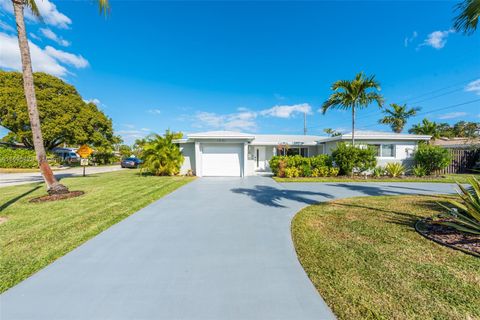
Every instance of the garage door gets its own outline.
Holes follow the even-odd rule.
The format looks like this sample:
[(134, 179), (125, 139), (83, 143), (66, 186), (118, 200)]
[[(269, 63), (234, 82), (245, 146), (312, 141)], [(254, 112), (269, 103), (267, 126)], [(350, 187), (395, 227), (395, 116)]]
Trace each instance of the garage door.
[(243, 153), (243, 144), (202, 144), (202, 176), (241, 176), (241, 172)]

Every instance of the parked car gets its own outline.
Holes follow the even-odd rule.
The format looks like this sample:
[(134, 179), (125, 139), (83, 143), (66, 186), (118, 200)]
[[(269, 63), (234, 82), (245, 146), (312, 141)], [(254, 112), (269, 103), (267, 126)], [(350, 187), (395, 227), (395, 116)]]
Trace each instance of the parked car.
[(142, 162), (143, 161), (137, 158), (126, 158), (121, 161), (121, 167), (124, 168), (138, 168), (139, 166)]

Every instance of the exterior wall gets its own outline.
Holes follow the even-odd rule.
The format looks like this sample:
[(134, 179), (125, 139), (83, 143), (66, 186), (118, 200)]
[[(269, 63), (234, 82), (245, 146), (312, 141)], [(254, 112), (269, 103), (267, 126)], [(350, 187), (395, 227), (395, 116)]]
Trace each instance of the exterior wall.
[(181, 167), (180, 172), (181, 175), (187, 174), (188, 170), (192, 170), (193, 172), (197, 171), (194, 169), (196, 168), (195, 163), (195, 144), (193, 143), (184, 143), (180, 144), (180, 150), (184, 156), (184, 161)]

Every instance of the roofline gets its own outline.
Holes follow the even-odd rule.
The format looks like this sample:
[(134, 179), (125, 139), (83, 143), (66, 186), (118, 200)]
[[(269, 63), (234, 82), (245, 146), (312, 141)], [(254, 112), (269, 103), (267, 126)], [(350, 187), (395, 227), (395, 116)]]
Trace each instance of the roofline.
[[(409, 141), (422, 140), (430, 140), (432, 136), (426, 135), (405, 135), (401, 136), (383, 135), (355, 135), (355, 139), (360, 140), (405, 140)], [(352, 139), (351, 135), (340, 135), (342, 136), (329, 137), (318, 141), (319, 143), (337, 141), (348, 140)]]

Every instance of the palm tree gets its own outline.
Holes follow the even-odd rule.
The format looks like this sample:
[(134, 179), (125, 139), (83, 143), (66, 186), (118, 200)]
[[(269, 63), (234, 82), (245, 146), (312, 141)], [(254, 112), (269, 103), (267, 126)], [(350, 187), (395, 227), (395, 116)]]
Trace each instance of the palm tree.
[[(18, 36), (18, 40), (21, 57), (23, 78), (24, 91), (28, 109), (33, 142), (37, 160), (40, 170), (47, 186), (47, 190), (49, 194), (67, 193), (68, 189), (57, 181), (48, 163), (42, 135), (34, 84), (30, 52), (24, 18), (24, 11), (25, 7), (29, 8), (35, 16), (41, 19), (40, 13), (34, 0), (12, 0)], [(107, 12), (109, 7), (108, 0), (98, 0), (100, 12)]]
[(182, 138), (182, 134), (171, 132), (167, 130), (164, 136), (153, 134), (146, 138), (142, 153), (140, 158), (144, 161), (141, 167), (141, 171), (144, 172), (159, 176), (170, 176), (178, 174), (184, 161), (184, 158), (178, 146), (174, 140)]
[(402, 105), (397, 104), (393, 103), (390, 105), (391, 109), (386, 109), (382, 111), (385, 115), (381, 120), (380, 118), (379, 123), (389, 125), (395, 133), (400, 133), (402, 132), (407, 121), (411, 117), (415, 115), (421, 108), (411, 108), (407, 110), (406, 104)]
[(456, 10), (461, 12), (455, 17), (454, 22), (454, 29), (465, 34), (470, 35), (474, 33), (477, 27), (480, 14), (480, 0), (464, 0), (464, 1), (456, 5)]
[(440, 137), (440, 132), (438, 124), (435, 122), (430, 121), (426, 118), (424, 118), (421, 124), (419, 124), (413, 125), (411, 129), (409, 129), (409, 133), (417, 134), (422, 135), (428, 135), (432, 136), (433, 140)]
[(352, 146), (355, 142), (355, 114), (356, 108), (365, 108), (374, 101), (380, 108), (383, 104), (383, 97), (378, 92), (380, 89), (380, 84), (375, 80), (375, 76), (371, 76), (369, 77), (365, 76), (363, 72), (359, 72), (353, 80), (339, 80), (334, 83), (331, 88), (335, 92), (330, 95), (327, 101), (324, 102), (322, 106), (322, 112), (324, 115), (329, 108), (344, 109), (352, 109)]

